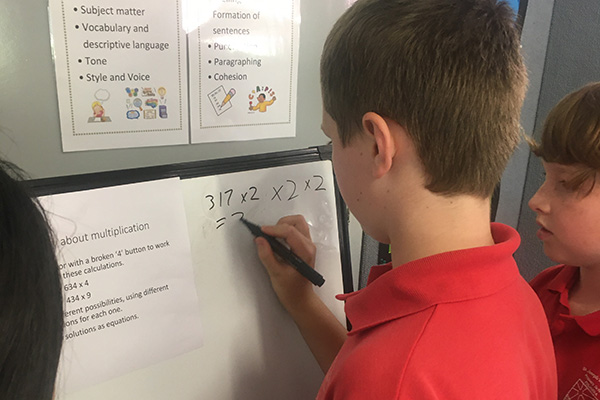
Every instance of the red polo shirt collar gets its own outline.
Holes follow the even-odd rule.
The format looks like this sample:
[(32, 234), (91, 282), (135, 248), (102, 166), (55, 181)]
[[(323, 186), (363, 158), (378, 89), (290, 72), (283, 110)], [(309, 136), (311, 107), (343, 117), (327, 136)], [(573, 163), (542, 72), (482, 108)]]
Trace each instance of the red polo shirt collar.
[(376, 266), (371, 271), (368, 284), (365, 288), (355, 292), (337, 296), (338, 300), (346, 300), (345, 310), (353, 328), (349, 335), (404, 316), (421, 311), (436, 304), (462, 301), (486, 296), (503, 289), (520, 276), (512, 255), (520, 244), (519, 234), (511, 227), (493, 222), (491, 228), (495, 245), (443, 253), (410, 262), (393, 269), (391, 264)]
[(571, 315), (569, 300), (569, 291), (579, 277), (579, 267), (568, 266), (564, 266), (550, 282), (548, 283), (547, 290), (558, 294), (560, 303), (562, 307), (560, 307), (560, 317), (574, 320), (589, 336), (600, 336), (600, 310), (583, 316), (575, 316)]

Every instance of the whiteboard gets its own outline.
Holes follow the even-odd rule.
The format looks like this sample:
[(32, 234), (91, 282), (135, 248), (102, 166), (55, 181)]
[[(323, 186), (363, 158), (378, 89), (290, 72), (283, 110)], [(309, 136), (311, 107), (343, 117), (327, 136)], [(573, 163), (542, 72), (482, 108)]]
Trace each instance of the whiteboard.
[[(238, 220), (242, 211), (247, 219), (260, 224), (275, 224), (280, 216), (299, 213), (305, 215), (317, 248), (316, 269), (327, 279), (323, 287), (315, 289), (341, 322), (345, 322), (342, 303), (336, 300), (333, 295), (344, 292), (339, 237), (348, 233), (338, 231), (339, 220), (335, 187), (331, 162), (326, 160), (199, 177), (181, 180), (192, 254), (192, 261), (203, 329), (203, 347), (185, 354), (151, 365), (97, 385), (69, 394), (61, 393), (60, 379), (57, 388), (57, 398), (66, 400), (125, 399), (268, 399), (299, 399), (314, 398), (322, 381), (323, 375), (292, 320), (278, 302), (271, 288), (267, 275), (256, 254), (252, 236)], [(85, 176), (75, 177), (83, 181)]]

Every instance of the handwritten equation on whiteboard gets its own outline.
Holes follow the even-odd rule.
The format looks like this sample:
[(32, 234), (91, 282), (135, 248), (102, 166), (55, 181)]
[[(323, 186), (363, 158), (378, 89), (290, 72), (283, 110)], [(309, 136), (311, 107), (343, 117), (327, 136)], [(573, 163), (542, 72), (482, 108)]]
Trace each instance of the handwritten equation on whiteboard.
[(251, 185), (241, 189), (233, 188), (229, 187), (225, 190), (221, 190), (206, 194), (203, 200), (203, 208), (207, 211), (218, 214), (214, 227), (218, 230), (225, 226), (228, 222), (235, 221), (245, 217), (245, 210), (248, 206), (258, 202), (265, 203), (265, 207), (270, 207), (276, 204), (280, 204), (297, 201), (302, 201), (302, 197), (314, 197), (314, 193), (331, 191), (330, 185), (322, 175), (314, 174), (298, 179), (282, 179), (275, 184), (261, 185)]

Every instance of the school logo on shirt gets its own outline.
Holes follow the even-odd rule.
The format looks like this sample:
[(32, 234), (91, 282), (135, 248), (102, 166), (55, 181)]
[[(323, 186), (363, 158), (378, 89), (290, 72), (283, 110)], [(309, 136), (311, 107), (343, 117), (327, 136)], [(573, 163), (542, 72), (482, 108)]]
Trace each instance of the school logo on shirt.
[(600, 382), (599, 377), (587, 368), (583, 368), (584, 375), (582, 378), (578, 379), (566, 395), (563, 400), (600, 400)]

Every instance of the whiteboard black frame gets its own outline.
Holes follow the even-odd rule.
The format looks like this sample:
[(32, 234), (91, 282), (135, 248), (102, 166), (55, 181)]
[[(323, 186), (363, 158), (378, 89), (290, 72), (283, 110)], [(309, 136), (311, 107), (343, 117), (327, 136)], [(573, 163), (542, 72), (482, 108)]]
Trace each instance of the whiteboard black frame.
[[(298, 164), (327, 160), (332, 161), (332, 149), (330, 144), (308, 148), (251, 155), (180, 163), (138, 168), (90, 173), (30, 180), (25, 182), (34, 196), (41, 196), (82, 191), (106, 187), (177, 177), (183, 180), (193, 178)], [(353, 291), (353, 283), (349, 239), (349, 212), (336, 184), (335, 192), (339, 238), (341, 269), (344, 293), (349, 293)]]

